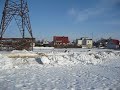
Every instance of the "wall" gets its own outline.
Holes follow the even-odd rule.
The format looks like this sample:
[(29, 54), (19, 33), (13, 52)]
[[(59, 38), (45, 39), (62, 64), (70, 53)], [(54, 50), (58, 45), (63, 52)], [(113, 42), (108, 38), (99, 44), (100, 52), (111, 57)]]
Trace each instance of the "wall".
[(82, 46), (82, 40), (77, 40), (77, 46)]
[(88, 48), (92, 48), (93, 46), (93, 41), (91, 40), (86, 40), (86, 44)]

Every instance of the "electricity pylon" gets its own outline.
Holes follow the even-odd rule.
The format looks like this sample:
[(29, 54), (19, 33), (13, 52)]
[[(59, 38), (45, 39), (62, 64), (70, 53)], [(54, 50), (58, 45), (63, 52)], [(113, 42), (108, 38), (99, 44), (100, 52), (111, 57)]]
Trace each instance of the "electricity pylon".
[(32, 38), (33, 38), (32, 31), (31, 27), (30, 20), (28, 12), (29, 12), (28, 8), (27, 1), (23, 0), (6, 0), (5, 3), (5, 4), (4, 8), (1, 22), (0, 27), (0, 31), (1, 29), (0, 33), (0, 37), (3, 38), (3, 36), (6, 30), (13, 18), (14, 18), (16, 22), (22, 36), (22, 38), (25, 38), (25, 29), (27, 29), (31, 37)]

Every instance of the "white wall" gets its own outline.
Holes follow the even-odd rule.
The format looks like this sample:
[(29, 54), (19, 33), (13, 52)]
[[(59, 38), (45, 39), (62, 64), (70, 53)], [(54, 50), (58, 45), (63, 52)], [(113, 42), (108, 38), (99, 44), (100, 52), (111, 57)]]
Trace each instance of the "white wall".
[(77, 40), (77, 46), (81, 46), (82, 44), (82, 40)]

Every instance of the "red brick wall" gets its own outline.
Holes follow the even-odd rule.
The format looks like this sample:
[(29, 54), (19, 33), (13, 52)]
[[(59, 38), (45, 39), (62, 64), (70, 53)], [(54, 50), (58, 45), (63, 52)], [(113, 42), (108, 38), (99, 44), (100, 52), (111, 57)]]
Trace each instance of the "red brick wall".
[(69, 41), (68, 37), (60, 36), (54, 36), (53, 38), (53, 42), (56, 43), (64, 44), (68, 44), (69, 42)]

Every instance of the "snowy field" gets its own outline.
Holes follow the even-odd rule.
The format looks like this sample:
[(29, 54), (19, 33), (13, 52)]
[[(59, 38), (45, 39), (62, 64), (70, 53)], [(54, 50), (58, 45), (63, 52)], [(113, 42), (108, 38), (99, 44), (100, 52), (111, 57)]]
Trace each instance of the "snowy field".
[(7, 52), (3, 51), (0, 52), (0, 90), (120, 90), (120, 51), (115, 50), (101, 49), (64, 49), (44, 48), (40, 48), (36, 47), (35, 46), (34, 51), (25, 51), (27, 50), (19, 51), (15, 51), (17, 50)]

